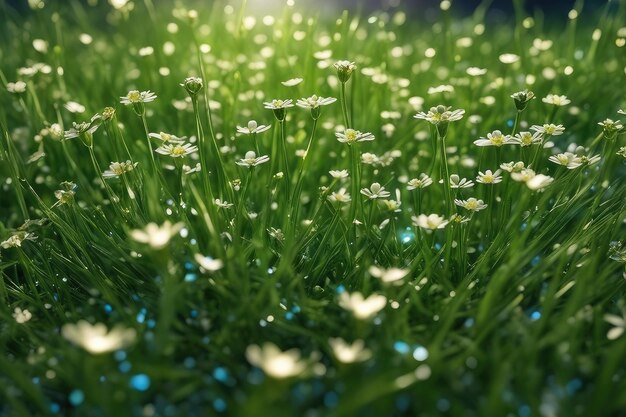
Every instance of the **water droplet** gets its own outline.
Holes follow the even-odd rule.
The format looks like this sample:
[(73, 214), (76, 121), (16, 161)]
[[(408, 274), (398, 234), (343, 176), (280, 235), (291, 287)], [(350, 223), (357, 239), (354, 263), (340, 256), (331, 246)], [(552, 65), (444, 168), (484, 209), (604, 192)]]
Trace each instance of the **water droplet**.
[(131, 376), (130, 383), (129, 382), (130, 387), (138, 391), (142, 392), (148, 390), (150, 386), (150, 378), (145, 374), (137, 374), (132, 377)]
[(196, 281), (197, 278), (197, 274), (195, 273), (187, 273), (186, 275), (185, 273), (184, 280), (186, 282), (192, 282)]
[(69, 397), (68, 397), (71, 404), (75, 406), (78, 406), (83, 403), (84, 399), (84, 394), (81, 390), (75, 389), (70, 393)]
[(229, 375), (228, 370), (222, 367), (216, 367), (213, 372), (213, 376), (217, 381), (225, 383), (229, 380)]
[(407, 354), (410, 350), (410, 347), (406, 342), (402, 341), (396, 341), (393, 346), (394, 350), (395, 350), (399, 353), (403, 354)]
[(109, 304), (105, 304), (104, 309), (105, 313), (110, 314), (113, 310), (112, 306)]
[(219, 398), (218, 398), (213, 401), (213, 408), (218, 412), (222, 412), (226, 410), (227, 409), (227, 405), (225, 401), (223, 399)]
[(534, 311), (530, 313), (530, 318), (532, 321), (536, 321), (540, 319), (541, 317), (541, 313), (538, 311)]
[(428, 351), (425, 347), (421, 346), (419, 346), (413, 350), (413, 358), (418, 361), (423, 361), (427, 359), (429, 355)]

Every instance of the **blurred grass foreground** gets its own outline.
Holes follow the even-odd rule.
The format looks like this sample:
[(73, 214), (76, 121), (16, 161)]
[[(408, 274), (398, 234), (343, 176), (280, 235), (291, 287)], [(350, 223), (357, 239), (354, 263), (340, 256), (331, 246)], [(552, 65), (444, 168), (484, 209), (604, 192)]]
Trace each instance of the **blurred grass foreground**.
[(469, 11), (448, 0), (431, 7), (395, 1), (343, 10), (339, 2), (314, 2), (110, 0), (0, 0), (0, 416), (337, 416), (626, 417), (626, 185), (625, 111), (626, 107), (626, 1), (575, 2), (550, 14), (515, 0), (498, 14), (489, 0)]

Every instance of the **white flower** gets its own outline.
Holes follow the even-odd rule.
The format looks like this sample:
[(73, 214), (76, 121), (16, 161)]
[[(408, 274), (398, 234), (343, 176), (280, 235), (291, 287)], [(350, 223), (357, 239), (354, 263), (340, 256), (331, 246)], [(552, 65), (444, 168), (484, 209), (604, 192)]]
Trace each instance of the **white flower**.
[(485, 184), (494, 184), (498, 183), (502, 181), (502, 177), (500, 176), (501, 170), (499, 169), (494, 172), (490, 170), (486, 170), (484, 173), (479, 171), (479, 173), (476, 179), (477, 182)]
[(580, 157), (570, 152), (567, 152), (553, 155), (548, 158), (551, 162), (564, 166), (568, 169), (574, 169), (579, 167), (582, 165), (582, 161)]
[(620, 109), (616, 112), (619, 114), (626, 115), (626, 111), (622, 109)]
[(473, 212), (477, 212), (487, 207), (482, 200), (471, 197), (466, 200), (455, 199), (454, 202), (456, 205), (464, 208)]
[(552, 104), (556, 106), (564, 106), (571, 103), (571, 102), (565, 95), (561, 95), (549, 94), (546, 97), (542, 98), (542, 102), (549, 104)]
[(224, 200), (223, 202), (221, 199), (217, 198), (215, 199), (214, 200), (214, 204), (221, 208), (229, 208), (233, 206), (233, 204), (226, 201)]
[(540, 132), (535, 132), (534, 134), (530, 132), (525, 131), (523, 132), (518, 132), (515, 136), (511, 138), (511, 143), (519, 144), (520, 146), (525, 147), (540, 143), (542, 142), (542, 136)]
[(462, 179), (456, 174), (451, 174), (450, 177), (449, 182), (449, 186), (454, 189), (463, 188), (470, 188), (474, 186), (474, 185), (473, 181), (462, 178)]
[(547, 124), (541, 125), (543, 126), (535, 125), (531, 126), (530, 129), (545, 136), (557, 136), (563, 134), (565, 128), (561, 125)]
[(121, 349), (128, 346), (134, 342), (136, 337), (136, 333), (134, 329), (129, 329), (119, 326), (114, 328), (109, 331), (105, 324), (99, 323), (92, 325), (84, 320), (82, 320), (75, 324), (65, 324), (62, 328), (62, 334), (67, 340), (93, 354), (101, 354)]
[(390, 193), (378, 183), (376, 182), (371, 185), (370, 189), (364, 188), (360, 190), (361, 194), (365, 195), (370, 199), (385, 198), (390, 196)]
[(185, 175), (189, 175), (194, 173), (197, 172), (201, 171), (201, 164), (197, 162), (195, 166), (192, 166), (194, 167), (184, 164), (183, 163), (182, 170)]
[(544, 188), (553, 182), (554, 178), (541, 174), (536, 174), (531, 168), (527, 168), (517, 172), (511, 172), (511, 178), (516, 181), (526, 183), (529, 189), (534, 190), (538, 190)]
[(247, 125), (247, 127), (245, 127), (237, 126), (237, 132), (241, 134), (256, 134), (264, 132), (270, 129), (272, 127), (269, 125), (258, 125), (256, 121), (254, 120), (250, 120)]
[(357, 130), (351, 129), (345, 129), (344, 132), (336, 132), (335, 134), (338, 141), (342, 143), (346, 143), (351, 144), (356, 142), (371, 141), (375, 139), (374, 135), (368, 132), (363, 133)]
[(293, 78), (286, 81), (281, 82), (282, 85), (288, 87), (292, 87), (297, 85), (301, 83), (304, 80), (301, 78)]
[(483, 75), (487, 73), (487, 69), (480, 68), (476, 67), (470, 67), (466, 69), (466, 73), (471, 76), (479, 76)]
[(337, 75), (341, 83), (346, 83), (350, 78), (353, 72), (357, 67), (354, 62), (352, 62), (345, 60), (340, 60), (335, 63), (334, 66), (337, 72)]
[(86, 109), (85, 106), (81, 105), (81, 104), (74, 101), (68, 101), (64, 106), (65, 109), (72, 113), (84, 113)]
[(435, 107), (431, 107), (427, 113), (423, 112), (419, 112), (413, 118), (425, 120), (432, 124), (437, 125), (441, 123), (446, 123), (461, 120), (465, 112), (466, 111), (462, 109), (450, 110), (452, 108), (441, 105)]
[(21, 81), (11, 82), (7, 83), (6, 86), (8, 92), (16, 94), (24, 93), (26, 90), (27, 84), (23, 81), (19, 80)]
[(137, 229), (131, 231), (130, 236), (137, 242), (148, 244), (152, 249), (157, 250), (165, 248), (168, 244), (171, 238), (179, 232), (184, 227), (183, 223), (172, 224), (169, 220), (166, 220), (161, 227), (154, 223), (149, 223), (143, 230)]
[(369, 274), (374, 277), (379, 279), (382, 283), (396, 285), (402, 285), (402, 279), (411, 271), (408, 269), (402, 269), (394, 267), (386, 269), (373, 265), (368, 270)]
[(427, 93), (430, 95), (439, 93), (448, 92), (450, 93), (454, 92), (454, 87), (451, 85), (446, 85), (448, 84), (444, 85), (441, 85), (433, 87), (429, 87)]
[(25, 309), (23, 311), (20, 307), (16, 307), (13, 312), (12, 316), (18, 324), (23, 324), (31, 320), (32, 316), (32, 315), (29, 310)]
[(610, 314), (605, 314), (603, 319), (607, 322), (611, 324), (616, 327), (611, 328), (607, 333), (607, 338), (610, 340), (615, 340), (623, 335), (626, 329), (626, 313), (621, 317), (616, 315)]
[(347, 178), (349, 175), (348, 171), (344, 169), (345, 170), (330, 170), (329, 173), (332, 177), (336, 179), (340, 179)]
[(130, 90), (126, 96), (120, 98), (120, 103), (125, 105), (129, 105), (139, 103), (145, 103), (154, 101), (157, 97), (156, 94), (150, 91), (146, 91)]
[(283, 100), (275, 99), (270, 102), (265, 102), (263, 103), (265, 108), (268, 109), (274, 110), (283, 109), (289, 108), (294, 106), (291, 99)]
[(346, 310), (351, 311), (355, 318), (362, 320), (370, 319), (385, 307), (387, 300), (384, 295), (377, 294), (373, 294), (366, 298), (365, 299), (361, 293), (357, 292), (350, 294), (346, 292), (342, 292), (339, 297), (339, 305)]
[(125, 162), (111, 162), (109, 169), (103, 172), (102, 175), (104, 179), (116, 178), (124, 174), (133, 170), (139, 163), (133, 163), (129, 160)]
[(512, 64), (518, 62), (520, 58), (518, 55), (510, 53), (504, 53), (499, 56), (500, 63), (501, 62), (505, 64)]
[(247, 151), (244, 158), (236, 162), (237, 165), (243, 166), (249, 168), (254, 167), (261, 164), (269, 161), (269, 156), (265, 155), (257, 157), (255, 151)]
[(209, 272), (214, 272), (220, 270), (224, 265), (222, 261), (218, 259), (214, 259), (197, 253), (193, 256), (195, 260), (204, 271)]
[(554, 178), (541, 174), (536, 174), (534, 177), (526, 181), (526, 184), (528, 188), (534, 191), (535, 190), (543, 189), (553, 182)]
[(505, 135), (499, 130), (495, 130), (492, 132), (487, 134), (487, 138), (481, 138), (473, 142), (476, 146), (494, 146), (499, 147), (511, 143), (511, 138), (509, 135)]
[(311, 97), (307, 98), (298, 99), (296, 105), (302, 108), (308, 109), (312, 109), (331, 104), (337, 101), (337, 99), (332, 97), (325, 98), (323, 97), (319, 97), (316, 95), (312, 95)]
[(365, 361), (372, 357), (372, 352), (365, 348), (365, 344), (363, 340), (356, 340), (351, 344), (340, 338), (329, 338), (329, 344), (332, 349), (334, 355), (338, 361), (346, 364)]
[(502, 163), (500, 166), (501, 169), (510, 173), (513, 172), (518, 172), (522, 171), (525, 167), (525, 165), (523, 161), (514, 162), (513, 161), (506, 163)]
[(162, 145), (154, 151), (157, 153), (175, 158), (181, 158), (198, 151), (198, 147), (189, 143), (183, 144), (171, 144), (167, 143)]
[(449, 223), (443, 217), (436, 214), (432, 214), (428, 215), (421, 214), (418, 216), (412, 216), (412, 222), (415, 226), (430, 230), (441, 229), (445, 227)]
[(307, 366), (307, 362), (301, 359), (301, 355), (299, 349), (292, 349), (284, 352), (272, 343), (265, 342), (262, 347), (255, 345), (248, 346), (246, 350), (246, 358), (251, 364), (263, 370), (264, 373), (273, 378), (280, 379), (288, 378), (297, 376), (303, 373)]
[(185, 142), (186, 138), (187, 137), (178, 137), (172, 134), (167, 133), (163, 132), (158, 132), (160, 133), (149, 133), (149, 137), (157, 139), (165, 143), (181, 144)]
[(425, 188), (431, 185), (433, 181), (432, 180), (427, 174), (423, 173), (421, 173), (419, 179), (415, 178), (408, 181), (407, 184), (407, 190), (411, 191), (412, 190)]
[(333, 203), (347, 203), (351, 201), (351, 196), (347, 193), (345, 188), (341, 188), (338, 192), (334, 192), (327, 197), (328, 201), (332, 202)]

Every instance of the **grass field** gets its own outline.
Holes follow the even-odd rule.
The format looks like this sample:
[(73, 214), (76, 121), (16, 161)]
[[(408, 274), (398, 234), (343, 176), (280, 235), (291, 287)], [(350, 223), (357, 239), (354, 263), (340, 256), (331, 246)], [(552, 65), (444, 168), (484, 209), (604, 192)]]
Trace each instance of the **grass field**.
[(556, 16), (531, 13), (515, 0), (516, 13), (503, 20), (491, 20), (487, 0), (470, 16), (457, 16), (454, 3), (442, 1), (434, 23), (397, 9), (324, 15), (324, 3), (287, 2), (273, 9), (258, 0), (199, 2), (31, 0), (19, 10), (1, 0), (0, 6), (0, 416), (519, 416), (626, 416), (626, 184), (625, 110), (626, 106), (626, 1), (609, 1), (596, 13), (589, 13), (582, 1)]

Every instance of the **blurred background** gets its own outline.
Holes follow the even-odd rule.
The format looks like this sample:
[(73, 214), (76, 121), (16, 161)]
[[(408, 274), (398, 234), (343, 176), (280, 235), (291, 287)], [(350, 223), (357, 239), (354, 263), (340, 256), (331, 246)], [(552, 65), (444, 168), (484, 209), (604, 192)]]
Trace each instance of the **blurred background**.
[[(430, 18), (434, 19), (439, 7), (440, 0), (294, 0), (297, 5), (311, 8), (317, 12), (327, 15), (335, 14), (344, 10), (367, 12), (377, 10), (384, 10), (400, 8), (415, 17)], [(584, 3), (583, 10), (592, 12), (607, 4), (610, 0), (538, 0), (523, 0), (525, 9), (532, 14), (537, 12), (556, 17), (561, 16), (565, 17), (568, 11), (577, 3)], [(482, 3), (489, 4), (487, 19), (495, 19), (512, 16), (514, 7), (513, 0), (452, 0), (452, 11), (458, 15), (469, 15)], [(189, 7), (204, 8), (215, 3), (226, 3), (226, 0), (151, 0), (155, 6), (169, 7), (173, 4), (179, 3)], [(59, 7), (63, 5), (70, 7), (73, 1), (61, 0), (0, 0), (12, 7), (22, 12), (28, 12), (28, 2), (42, 2), (50, 6)], [(287, 0), (248, 0), (248, 7), (257, 12), (269, 13), (285, 6)], [(97, 4), (106, 4), (109, 0), (73, 0), (80, 3)], [(233, 5), (241, 3), (241, 0), (232, 0)], [(142, 4), (144, 0), (127, 0)], [(117, 2), (126, 0), (111, 0)], [(620, 0), (611, 0), (615, 3)]]

